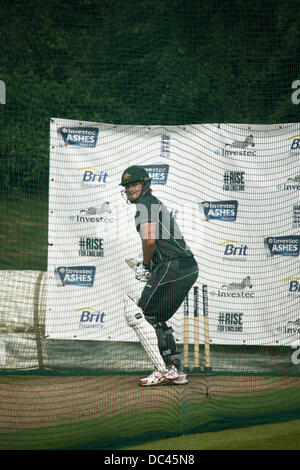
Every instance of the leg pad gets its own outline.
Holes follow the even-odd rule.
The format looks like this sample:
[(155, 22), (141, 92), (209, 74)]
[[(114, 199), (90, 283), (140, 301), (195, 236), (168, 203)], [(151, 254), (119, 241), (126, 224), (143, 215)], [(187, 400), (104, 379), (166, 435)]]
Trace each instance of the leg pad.
[(142, 310), (136, 304), (128, 295), (124, 295), (124, 300), (125, 306), (124, 313), (127, 323), (135, 332), (141, 344), (145, 350), (153, 364), (160, 372), (164, 371), (166, 367), (158, 346), (158, 339), (154, 327), (146, 320)]

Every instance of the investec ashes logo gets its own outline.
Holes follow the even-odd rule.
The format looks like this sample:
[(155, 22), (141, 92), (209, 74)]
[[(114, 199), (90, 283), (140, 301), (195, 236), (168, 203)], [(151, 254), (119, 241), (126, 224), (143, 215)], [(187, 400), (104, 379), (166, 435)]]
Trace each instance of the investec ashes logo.
[(105, 323), (106, 317), (106, 315), (104, 311), (98, 310), (92, 307), (83, 307), (75, 310), (75, 314), (79, 314), (79, 327), (82, 328), (86, 328), (84, 329), (91, 328), (93, 329), (98, 328), (103, 328)]
[(206, 201), (199, 203), (199, 209), (202, 209), (204, 213), (206, 221), (213, 220), (231, 221), (235, 221), (237, 216), (238, 201), (235, 200), (231, 201), (216, 201), (210, 202)]
[(227, 157), (235, 157), (239, 156), (246, 157), (256, 157), (256, 151), (250, 149), (253, 149), (255, 145), (253, 138), (253, 135), (249, 135), (243, 140), (235, 140), (225, 144), (224, 148), (219, 148), (214, 151), (215, 154), (220, 156)]
[(57, 267), (55, 270), (55, 274), (59, 277), (62, 286), (72, 286), (91, 287), (93, 286), (96, 272), (96, 267), (92, 266), (66, 266), (62, 267)]
[(60, 127), (60, 131), (64, 141), (64, 146), (91, 147), (95, 147), (97, 143), (98, 136), (99, 130), (98, 128), (90, 127)]
[(156, 184), (165, 185), (167, 182), (167, 180), (169, 172), (169, 165), (165, 164), (158, 164), (156, 165), (144, 165), (143, 167), (148, 173), (151, 179), (151, 184)]
[(295, 257), (299, 256), (300, 248), (300, 236), (290, 235), (292, 236), (287, 236), (267, 237), (264, 241), (266, 247), (271, 257), (276, 256), (286, 256)]

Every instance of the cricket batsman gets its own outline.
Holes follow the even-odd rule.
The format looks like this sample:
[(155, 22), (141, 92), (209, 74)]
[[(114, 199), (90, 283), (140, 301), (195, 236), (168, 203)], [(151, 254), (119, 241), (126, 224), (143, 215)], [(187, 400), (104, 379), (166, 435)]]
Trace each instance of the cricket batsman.
[(149, 386), (163, 384), (174, 384), (179, 385), (188, 383), (187, 375), (182, 367), (172, 329), (167, 322), (176, 312), (198, 277), (198, 266), (193, 254), (187, 245), (183, 237), (176, 221), (163, 203), (152, 194), (151, 180), (147, 171), (142, 166), (131, 166), (123, 172), (120, 185), (124, 187), (122, 193), (126, 195), (127, 202), (136, 205), (135, 226), (141, 238), (143, 258), (143, 262), (137, 263), (135, 267), (135, 276), (137, 280), (146, 283), (137, 305), (129, 295), (124, 295), (125, 307), (125, 316), (128, 324), (135, 332), (146, 352), (154, 365), (154, 371), (147, 377), (139, 380), (140, 386)]

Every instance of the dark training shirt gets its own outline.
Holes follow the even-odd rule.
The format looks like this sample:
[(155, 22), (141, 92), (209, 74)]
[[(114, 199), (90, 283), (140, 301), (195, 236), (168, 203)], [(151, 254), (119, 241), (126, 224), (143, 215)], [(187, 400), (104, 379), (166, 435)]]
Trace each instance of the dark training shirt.
[(193, 256), (183, 237), (179, 227), (176, 221), (163, 203), (148, 191), (136, 204), (136, 209), (135, 220), (136, 228), (141, 237), (141, 226), (145, 223), (156, 223), (156, 232), (155, 236), (156, 240), (156, 250), (152, 258), (154, 264), (178, 258), (187, 258)]

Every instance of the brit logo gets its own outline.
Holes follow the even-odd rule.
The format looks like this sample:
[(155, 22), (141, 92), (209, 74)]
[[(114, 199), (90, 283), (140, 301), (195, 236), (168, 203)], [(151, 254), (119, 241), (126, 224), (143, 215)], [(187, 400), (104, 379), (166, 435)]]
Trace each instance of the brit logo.
[(295, 257), (299, 256), (300, 248), (300, 236), (295, 236), (291, 235), (293, 236), (288, 236), (268, 237), (264, 240), (265, 245), (269, 252), (271, 257), (276, 256), (286, 256)]
[(288, 284), (288, 289), (289, 295), (299, 297), (300, 295), (300, 278), (295, 276), (283, 279), (283, 284), (284, 282), (287, 286)]
[(88, 188), (88, 189), (92, 188), (101, 189), (106, 187), (108, 182), (107, 180), (108, 178), (108, 174), (106, 171), (95, 168), (81, 168), (76, 171), (83, 173), (82, 174), (82, 180), (81, 186), (84, 188)]
[(220, 201), (210, 202), (206, 201), (199, 203), (199, 207), (203, 209), (204, 214), (207, 221), (214, 219), (216, 220), (229, 221), (235, 221), (237, 216), (238, 201), (234, 200), (232, 201)]
[(65, 146), (71, 145), (69, 146), (86, 147), (95, 147), (97, 143), (98, 136), (99, 130), (98, 128), (90, 127), (82, 128), (84, 127), (61, 127), (60, 131), (64, 141)]
[(296, 155), (300, 154), (300, 135), (298, 135), (290, 138), (287, 140), (292, 140), (292, 142), (290, 148), (290, 154), (293, 155), (297, 154)]
[(224, 256), (223, 260), (226, 261), (243, 261), (243, 262), (247, 261), (248, 251), (248, 246), (245, 244), (234, 241), (229, 240), (224, 242), (220, 243), (221, 246), (224, 246)]
[(96, 271), (96, 267), (92, 266), (74, 266), (70, 267), (57, 267), (55, 271), (59, 277), (62, 286), (67, 286), (74, 285), (72, 286), (92, 287), (94, 283), (95, 275)]
[(169, 170), (169, 165), (165, 164), (160, 164), (156, 165), (147, 165), (142, 167), (148, 172), (151, 179), (151, 184), (156, 184), (165, 185), (167, 181)]
[(82, 307), (84, 308), (79, 308), (75, 310), (75, 312), (80, 314), (79, 323), (80, 328), (102, 328), (104, 327), (105, 319), (106, 315), (104, 311), (98, 310), (92, 307)]

